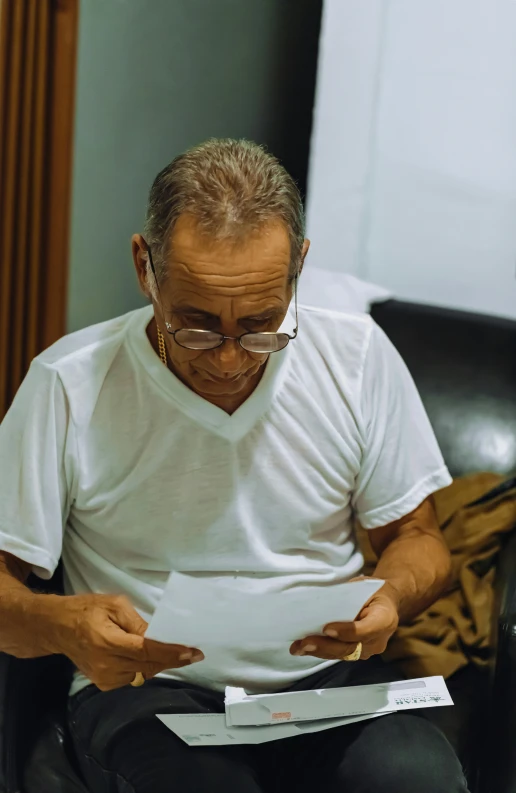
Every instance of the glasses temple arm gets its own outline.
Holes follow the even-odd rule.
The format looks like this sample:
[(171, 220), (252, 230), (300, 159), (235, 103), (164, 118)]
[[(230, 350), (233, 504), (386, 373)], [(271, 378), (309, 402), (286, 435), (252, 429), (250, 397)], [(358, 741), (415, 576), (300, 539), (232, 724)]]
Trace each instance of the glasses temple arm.
[(294, 333), (294, 337), (297, 336), (299, 323), (298, 320), (298, 285), (299, 273), (297, 273), (294, 280), (294, 289), (295, 311), (295, 327), (293, 333)]

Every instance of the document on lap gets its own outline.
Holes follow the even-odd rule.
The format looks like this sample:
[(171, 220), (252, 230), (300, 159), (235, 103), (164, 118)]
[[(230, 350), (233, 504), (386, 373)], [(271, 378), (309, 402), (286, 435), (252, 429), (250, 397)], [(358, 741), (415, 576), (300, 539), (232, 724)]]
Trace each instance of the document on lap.
[[(361, 686), (280, 694), (248, 696), (243, 689), (227, 688), (226, 693), (225, 714), (158, 714), (158, 718), (173, 732), (190, 746), (241, 744), (255, 744), (295, 737), (303, 734), (330, 729), (404, 710), (453, 705), (443, 677), (429, 677), (419, 679)], [(335, 717), (336, 712), (349, 714)]]
[(366, 716), (297, 723), (278, 724), (273, 726), (249, 727), (231, 727), (227, 726), (225, 714), (158, 714), (158, 718), (173, 732), (186, 743), (191, 746), (208, 746), (238, 744), (259, 744), (298, 736), (311, 732), (317, 732), (360, 721), (385, 714), (375, 714)]
[(317, 583), (285, 585), (285, 577), (269, 578), (265, 579), (248, 575), (222, 576), (190, 575), (177, 572), (172, 572), (146, 633), (146, 637), (162, 642), (198, 647), (205, 652), (211, 646), (235, 645), (235, 640), (246, 646), (259, 645), (288, 644), (312, 634), (321, 634), (325, 625), (331, 622), (353, 622), (363, 607), (383, 584), (381, 580), (371, 579), (342, 583)]

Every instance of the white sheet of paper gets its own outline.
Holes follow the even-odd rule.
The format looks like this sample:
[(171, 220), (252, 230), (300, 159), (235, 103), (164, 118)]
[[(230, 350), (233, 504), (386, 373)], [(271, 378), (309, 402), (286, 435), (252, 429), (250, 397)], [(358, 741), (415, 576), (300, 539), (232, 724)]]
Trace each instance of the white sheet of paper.
[(295, 737), (307, 733), (321, 731), (386, 714), (377, 714), (348, 718), (333, 719), (295, 724), (277, 724), (272, 726), (252, 727), (227, 727), (225, 714), (157, 714), (159, 719), (173, 732), (186, 743), (191, 746), (209, 746), (235, 744), (258, 744), (286, 738)]
[(216, 578), (200, 575), (190, 575), (174, 572), (170, 576), (161, 600), (156, 609), (146, 633), (146, 637), (162, 642), (204, 648), (210, 646), (256, 645), (261, 646), (293, 642), (311, 634), (320, 634), (326, 623), (353, 621), (366, 603), (382, 585), (384, 581), (368, 579), (349, 583), (293, 586), (282, 591), (280, 579), (272, 579), (270, 587), (277, 585), (278, 591), (263, 592), (263, 580), (249, 576), (221, 576)]
[(245, 690), (228, 687), (226, 691), (226, 719), (228, 726), (249, 726), (270, 725), (322, 719), (347, 717), (412, 709), (454, 705), (442, 676), (437, 676), (389, 683), (263, 695), (246, 695)]

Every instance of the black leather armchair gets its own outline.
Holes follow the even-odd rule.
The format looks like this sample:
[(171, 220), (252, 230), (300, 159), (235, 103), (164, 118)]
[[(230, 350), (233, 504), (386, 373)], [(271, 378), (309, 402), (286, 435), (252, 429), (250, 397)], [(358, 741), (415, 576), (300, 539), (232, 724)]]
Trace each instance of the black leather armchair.
[[(394, 301), (375, 306), (373, 316), (395, 343), (408, 365), (419, 388), (452, 475), (488, 470), (508, 475), (516, 474), (516, 322)], [(433, 709), (432, 716), (454, 745), (467, 770), (471, 789), (483, 793), (516, 793), (516, 534), (512, 536), (502, 554), (498, 568), (497, 612), (494, 616), (497, 651), (491, 679), (473, 668), (462, 670), (450, 679), (449, 686), (456, 704), (454, 708)], [(0, 653), (0, 793), (89, 793), (79, 777), (69, 743), (63, 715), (72, 670), (68, 661), (61, 656), (31, 660), (18, 660)], [(49, 585), (54, 591), (61, 591), (60, 570)], [(32, 582), (41, 590), (42, 581)]]

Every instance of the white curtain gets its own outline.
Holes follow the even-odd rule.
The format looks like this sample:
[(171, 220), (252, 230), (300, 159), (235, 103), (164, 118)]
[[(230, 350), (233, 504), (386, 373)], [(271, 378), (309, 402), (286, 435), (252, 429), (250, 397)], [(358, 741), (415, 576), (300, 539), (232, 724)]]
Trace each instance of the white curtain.
[(312, 241), (312, 262), (319, 267), (347, 272), (385, 286), (400, 298), (516, 317), (516, 2), (512, 0), (325, 0), (308, 192), (308, 231)]

